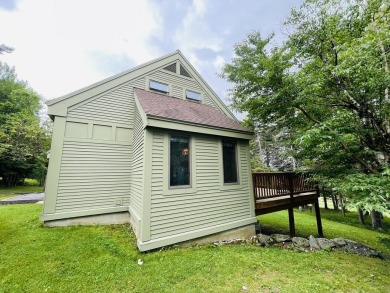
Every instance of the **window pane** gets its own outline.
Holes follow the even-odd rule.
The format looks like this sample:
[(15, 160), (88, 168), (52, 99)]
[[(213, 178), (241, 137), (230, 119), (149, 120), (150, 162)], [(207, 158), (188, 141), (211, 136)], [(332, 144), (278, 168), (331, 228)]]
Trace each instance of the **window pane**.
[(163, 83), (158, 82), (151, 80), (150, 79), (150, 83), (149, 85), (150, 89), (161, 92), (166, 93), (168, 93), (169, 92), (168, 85)]
[(237, 174), (236, 153), (236, 142), (232, 141), (224, 141), (222, 142), (223, 146), (223, 163), (224, 179), (224, 183), (234, 183), (238, 182), (237, 178)]
[(201, 94), (199, 93), (187, 90), (186, 93), (186, 98), (189, 99), (200, 101), (201, 99)]
[(170, 186), (190, 185), (190, 163), (189, 156), (190, 158), (189, 138), (181, 136), (171, 136), (170, 139)]

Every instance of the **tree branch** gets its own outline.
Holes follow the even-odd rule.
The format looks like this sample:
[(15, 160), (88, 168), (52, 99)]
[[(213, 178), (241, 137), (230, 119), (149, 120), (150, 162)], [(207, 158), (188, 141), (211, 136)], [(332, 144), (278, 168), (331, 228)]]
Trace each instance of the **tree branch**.
[[(363, 160), (354, 154), (353, 153), (348, 146), (344, 142), (340, 141), (338, 141), (345, 151), (350, 154), (357, 163), (374, 174), (379, 174), (379, 172), (373, 168)], [(329, 127), (325, 125), (324, 125), (317, 119), (300, 106), (294, 106), (299, 110), (310, 120), (319, 125), (323, 125), (330, 133), (335, 134), (335, 131)]]

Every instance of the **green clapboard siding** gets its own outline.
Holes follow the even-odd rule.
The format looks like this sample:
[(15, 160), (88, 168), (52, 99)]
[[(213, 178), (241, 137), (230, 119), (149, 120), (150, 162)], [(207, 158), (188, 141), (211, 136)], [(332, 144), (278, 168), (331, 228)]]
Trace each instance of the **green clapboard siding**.
[(134, 87), (145, 88), (145, 78), (140, 78), (130, 82), (108, 93), (83, 103), (81, 105), (77, 105), (71, 108), (68, 113), (68, 118), (86, 119), (88, 120), (97, 121), (127, 125), (132, 125), (134, 114), (135, 103), (134, 102)]
[(182, 193), (178, 193), (167, 195), (163, 193), (163, 174), (168, 171), (168, 166), (164, 166), (163, 153), (164, 141), (169, 133), (155, 130), (153, 134), (152, 161), (151, 231), (152, 240), (197, 230), (247, 219), (251, 218), (248, 164), (247, 160), (248, 142), (238, 141), (238, 161), (241, 166), (240, 185), (232, 189), (223, 189), (220, 180), (220, 173), (222, 169), (220, 138), (216, 137), (192, 134), (195, 144), (192, 154), (192, 160), (196, 160), (196, 174), (192, 174), (192, 180), (196, 180), (196, 191), (187, 194), (184, 188)]
[(80, 141), (64, 141), (57, 195), (56, 208), (56, 213), (87, 210), (122, 206), (126, 206), (129, 204), (130, 192), (131, 145), (122, 145)]
[[(132, 216), (139, 220), (142, 214), (143, 183), (144, 161), (144, 149), (145, 131), (143, 127), (143, 123), (140, 115), (137, 108), (135, 109), (134, 122), (133, 136), (132, 155), (131, 163), (132, 167), (131, 170), (132, 174), (131, 178), (130, 201), (130, 213), (137, 213)], [(139, 227), (134, 227), (137, 232), (139, 231)], [(137, 225), (138, 221), (134, 224)]]

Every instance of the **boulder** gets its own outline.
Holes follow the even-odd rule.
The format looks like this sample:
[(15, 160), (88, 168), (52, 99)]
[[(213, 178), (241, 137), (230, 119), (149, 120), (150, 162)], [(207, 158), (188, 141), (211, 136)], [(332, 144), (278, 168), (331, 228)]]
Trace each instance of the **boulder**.
[(272, 234), (271, 237), (276, 243), (286, 242), (290, 242), (291, 241), (291, 237), (287, 235), (279, 234)]
[(294, 237), (292, 238), (292, 242), (294, 246), (294, 247), (301, 248), (308, 248), (310, 247), (310, 243), (308, 239), (301, 237)]
[(347, 244), (341, 248), (350, 253), (355, 253), (364, 256), (370, 257), (383, 258), (383, 256), (377, 251), (364, 245), (354, 242), (348, 242), (347, 240)]
[(314, 236), (310, 235), (309, 239), (309, 243), (310, 247), (312, 250), (316, 250), (320, 249), (320, 247), (318, 243), (316, 238)]
[(263, 246), (267, 247), (273, 244), (274, 243), (273, 239), (269, 236), (264, 234), (258, 234), (257, 237), (257, 241), (259, 246)]
[(317, 241), (321, 249), (332, 248), (336, 247), (337, 245), (331, 240), (324, 238), (318, 238)]
[(345, 246), (347, 243), (345, 239), (343, 238), (335, 238), (331, 240), (334, 242), (332, 243), (334, 243), (339, 247)]

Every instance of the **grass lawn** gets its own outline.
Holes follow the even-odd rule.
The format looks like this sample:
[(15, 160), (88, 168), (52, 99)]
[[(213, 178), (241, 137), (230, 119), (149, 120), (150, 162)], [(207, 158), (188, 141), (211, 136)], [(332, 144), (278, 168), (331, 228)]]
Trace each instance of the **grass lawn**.
[[(324, 237), (331, 238), (342, 237), (357, 241), (379, 250), (385, 254), (390, 256), (390, 219), (385, 217), (383, 221), (383, 227), (382, 231), (376, 231), (371, 228), (370, 216), (365, 216), (365, 225), (359, 224), (356, 212), (347, 212), (344, 218), (340, 211), (328, 210), (321, 209), (321, 215), (324, 233)], [(289, 234), (288, 214), (287, 210), (260, 216), (259, 219), (261, 224), (262, 232), (266, 234), (277, 233)], [(295, 209), (294, 214), (296, 230), (297, 235), (305, 237), (312, 235), (317, 236), (317, 230), (315, 214), (309, 211), (301, 212)]]
[(30, 179), (25, 179), (25, 185), (21, 186), (8, 187), (2, 186), (0, 183), (0, 200), (16, 196), (22, 194), (39, 192), (43, 192), (43, 187), (38, 186), (37, 187), (38, 183), (36, 180)]
[[(312, 253), (301, 253), (275, 248), (263, 248), (246, 245), (221, 246), (217, 248), (212, 245), (185, 249), (175, 247), (149, 253), (141, 253), (137, 250), (135, 237), (127, 225), (83, 227), (45, 228), (38, 219), (42, 206), (34, 204), (0, 206), (0, 292), (243, 292), (243, 285), (248, 288), (247, 292), (389, 292), (390, 288), (390, 262), (386, 260), (374, 259), (341, 252), (320, 251)], [(351, 230), (369, 234), (363, 241), (379, 249), (385, 248), (385, 244), (374, 240), (379, 237), (390, 237), (386, 231), (381, 233), (324, 219), (324, 230), (326, 234), (335, 233), (339, 236), (353, 236)], [(305, 234), (311, 223), (315, 224), (314, 218), (311, 214), (297, 213), (297, 231)], [(286, 229), (288, 224), (282, 224), (286, 215), (277, 213), (259, 218), (269, 222), (275, 220), (279, 229)], [(142, 267), (136, 263), (138, 259), (145, 261)], [(310, 223), (307, 228), (302, 223)]]

